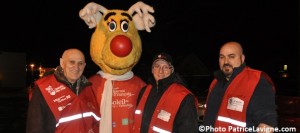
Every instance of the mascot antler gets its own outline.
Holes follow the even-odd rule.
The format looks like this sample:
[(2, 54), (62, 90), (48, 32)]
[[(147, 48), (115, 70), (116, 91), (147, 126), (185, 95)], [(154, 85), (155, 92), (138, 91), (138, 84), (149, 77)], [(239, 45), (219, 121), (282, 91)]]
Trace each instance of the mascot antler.
[(84, 8), (80, 10), (79, 15), (85, 22), (89, 27), (90, 29), (95, 27), (100, 20), (102, 16), (103, 13), (104, 15), (107, 11), (108, 10), (104, 7), (100, 5), (93, 2), (89, 3), (84, 7)]
[[(134, 23), (137, 30), (146, 30), (147, 32), (151, 32), (150, 28), (154, 27), (155, 25), (155, 18), (149, 13), (154, 13), (154, 9), (150, 6), (141, 2), (137, 2), (129, 8), (128, 13), (131, 15), (133, 15), (135, 11), (137, 14), (138, 15), (134, 15), (133, 18)], [(100, 20), (102, 16), (103, 13), (104, 15), (107, 11), (108, 10), (104, 7), (96, 3), (92, 2), (88, 3), (83, 9), (80, 10), (79, 15), (85, 22), (89, 27), (90, 28), (94, 28)]]
[(135, 26), (138, 30), (142, 30), (146, 29), (147, 32), (151, 32), (150, 28), (155, 26), (155, 21), (154, 17), (148, 12), (153, 13), (154, 13), (154, 9), (150, 6), (141, 2), (137, 2), (137, 3), (131, 6), (128, 11), (132, 16), (135, 11), (138, 15), (134, 15), (133, 18), (135, 25)]

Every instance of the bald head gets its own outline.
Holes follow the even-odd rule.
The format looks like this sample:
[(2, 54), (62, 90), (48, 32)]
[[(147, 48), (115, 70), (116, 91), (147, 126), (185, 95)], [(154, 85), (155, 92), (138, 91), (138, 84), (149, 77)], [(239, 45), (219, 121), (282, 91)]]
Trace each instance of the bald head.
[(70, 83), (74, 83), (79, 79), (83, 72), (86, 64), (85, 61), (85, 57), (84, 55), (80, 50), (76, 49), (67, 49), (63, 54), (61, 59), (60, 60), (60, 66), (62, 67), (64, 75), (66, 78)]
[(72, 48), (73, 49), (69, 49), (65, 50), (62, 56), (62, 59), (68, 58), (70, 56), (75, 55), (73, 56), (78, 56), (84, 59), (82, 60), (85, 61), (85, 57), (83, 53), (78, 49)]
[(241, 56), (243, 53), (243, 49), (241, 45), (237, 42), (231, 41), (232, 42), (228, 42), (223, 45), (220, 50), (220, 52), (223, 50), (230, 50), (235, 51), (235, 52), (240, 54)]
[(228, 79), (229, 79), (233, 72), (233, 69), (240, 66), (240, 65), (244, 63), (245, 57), (243, 54), (243, 50), (241, 45), (237, 42), (226, 42), (221, 48), (219, 54), (219, 66), (222, 71), (226, 77)]

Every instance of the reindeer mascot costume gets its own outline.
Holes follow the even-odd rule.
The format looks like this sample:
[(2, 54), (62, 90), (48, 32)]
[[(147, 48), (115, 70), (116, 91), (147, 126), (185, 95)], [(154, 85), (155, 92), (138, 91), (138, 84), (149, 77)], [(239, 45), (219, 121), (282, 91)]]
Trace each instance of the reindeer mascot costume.
[(90, 28), (96, 28), (91, 38), (90, 47), (90, 54), (94, 63), (98, 65), (101, 69), (99, 72), (88, 79), (92, 82), (92, 89), (85, 89), (85, 98), (88, 102), (89, 106), (100, 111), (96, 112), (101, 117), (99, 129), (101, 133), (128, 133), (132, 132), (134, 111), (135, 111), (138, 95), (142, 87), (146, 85), (139, 77), (135, 76), (131, 70), (136, 64), (140, 58), (142, 51), (142, 45), (138, 30), (144, 30), (151, 32), (150, 28), (155, 25), (155, 18), (149, 13), (154, 13), (154, 9), (150, 6), (145, 4), (142, 2), (138, 2), (130, 7), (128, 11), (122, 10), (109, 10), (98, 4), (91, 2), (84, 7), (79, 13), (80, 16)]

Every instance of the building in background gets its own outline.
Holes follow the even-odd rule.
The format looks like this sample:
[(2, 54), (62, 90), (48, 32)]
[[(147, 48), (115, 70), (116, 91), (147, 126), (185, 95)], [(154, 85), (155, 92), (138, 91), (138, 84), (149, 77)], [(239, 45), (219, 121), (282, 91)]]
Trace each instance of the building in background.
[(13, 88), (26, 87), (26, 53), (22, 53), (8, 52), (0, 51), (0, 89), (5, 88)]

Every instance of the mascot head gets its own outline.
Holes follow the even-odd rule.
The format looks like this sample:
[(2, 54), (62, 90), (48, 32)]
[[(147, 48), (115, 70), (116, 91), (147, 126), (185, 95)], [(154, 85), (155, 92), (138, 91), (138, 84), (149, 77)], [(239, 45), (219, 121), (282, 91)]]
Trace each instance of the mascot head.
[(90, 48), (90, 52), (93, 62), (99, 66), (103, 72), (115, 75), (121, 75), (131, 70), (136, 64), (140, 58), (142, 51), (142, 45), (138, 30), (145, 30), (151, 32), (150, 28), (155, 25), (155, 18), (149, 13), (154, 13), (154, 9), (148, 5), (147, 5), (142, 2), (138, 2), (130, 7), (128, 11), (122, 10), (109, 10), (102, 6), (98, 4), (91, 2), (82, 9), (79, 14), (80, 16), (90, 28), (96, 27), (94, 32), (91, 38)]

